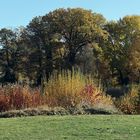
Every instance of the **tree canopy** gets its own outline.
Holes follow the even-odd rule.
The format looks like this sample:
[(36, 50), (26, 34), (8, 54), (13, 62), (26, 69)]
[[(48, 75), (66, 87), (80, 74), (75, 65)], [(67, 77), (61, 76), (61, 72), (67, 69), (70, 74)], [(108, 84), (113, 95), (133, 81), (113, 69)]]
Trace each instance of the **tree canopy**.
[(70, 8), (66, 9), (60, 8), (62, 9), (57, 9), (43, 16), (36, 17), (31, 20), (29, 24), (25, 27), (13, 30), (4, 28), (0, 30), (0, 82), (3, 83), (7, 82), (30, 81), (30, 83), (37, 85), (41, 85), (41, 80), (44, 76), (48, 79), (53, 71), (60, 71), (68, 69), (72, 70), (73, 67), (80, 68), (83, 73), (92, 73), (103, 85), (108, 86), (107, 83), (113, 85), (126, 85), (133, 82), (137, 83), (140, 82), (140, 16), (127, 16), (117, 21), (108, 21), (100, 14), (95, 13), (91, 11), (80, 8)]

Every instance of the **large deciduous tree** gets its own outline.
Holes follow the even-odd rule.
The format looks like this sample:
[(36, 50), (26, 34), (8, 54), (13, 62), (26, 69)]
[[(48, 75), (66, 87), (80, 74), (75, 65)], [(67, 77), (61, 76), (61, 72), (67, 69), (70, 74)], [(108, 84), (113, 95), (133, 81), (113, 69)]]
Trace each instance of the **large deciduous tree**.
[(91, 11), (78, 8), (73, 9), (67, 8), (69, 9), (59, 9), (52, 12), (43, 17), (43, 21), (47, 23), (45, 24), (49, 23), (51, 32), (59, 35), (60, 39), (60, 41), (64, 43), (65, 51), (63, 58), (65, 61), (65, 67), (69, 67), (70, 68), (75, 64), (75, 60), (77, 53), (83, 49), (83, 47), (89, 44), (94, 42), (98, 42), (102, 39), (106, 38), (106, 33), (103, 29), (102, 27), (104, 26), (105, 22), (105, 20), (103, 16), (99, 14), (93, 13)]

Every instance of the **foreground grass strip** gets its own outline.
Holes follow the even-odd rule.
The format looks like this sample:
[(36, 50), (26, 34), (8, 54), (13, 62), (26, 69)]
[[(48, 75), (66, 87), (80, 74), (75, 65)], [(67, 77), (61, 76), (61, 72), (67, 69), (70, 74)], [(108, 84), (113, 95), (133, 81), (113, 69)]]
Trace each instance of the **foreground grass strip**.
[(139, 140), (140, 138), (140, 116), (136, 116), (106, 115), (108, 116), (102, 115), (85, 115), (81, 116), (40, 116), (34, 117), (16, 118), (0, 119), (0, 140), (61, 140), (65, 139), (72, 140)]

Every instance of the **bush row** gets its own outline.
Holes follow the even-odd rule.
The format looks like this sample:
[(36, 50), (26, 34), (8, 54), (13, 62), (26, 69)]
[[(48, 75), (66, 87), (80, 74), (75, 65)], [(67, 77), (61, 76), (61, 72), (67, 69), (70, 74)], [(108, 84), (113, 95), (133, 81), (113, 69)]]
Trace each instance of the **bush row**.
[(42, 85), (41, 86), (36, 88), (32, 88), (27, 85), (25, 86), (17, 84), (13, 85), (10, 85), (0, 86), (0, 112), (2, 112), (12, 110), (19, 110), (29, 108), (37, 108), (41, 106), (56, 107), (62, 107), (68, 110), (71, 108), (75, 108), (79, 105), (82, 106), (99, 107), (97, 108), (115, 109), (114, 105), (122, 112), (126, 114), (139, 114), (140, 112), (140, 86), (135, 86), (133, 85), (129, 93), (118, 99), (113, 99), (109, 96), (106, 96), (102, 90), (96, 86), (96, 85), (91, 77), (92, 76), (85, 76), (78, 71), (64, 71), (60, 73), (53, 73), (48, 81), (45, 80), (45, 77), (42, 81)]
[(69, 108), (74, 107), (80, 104), (85, 105), (93, 105), (102, 103), (103, 104), (110, 105), (113, 103), (110, 97), (105, 96), (102, 91), (98, 88), (97, 87), (93, 81), (90, 76), (85, 76), (80, 73), (81, 72), (75, 71), (71, 71), (73, 72), (67, 71), (62, 71), (64, 72), (58, 74), (56, 73), (52, 74), (52, 75), (48, 81), (47, 83), (45, 79), (41, 81), (43, 82), (42, 83), (41, 87), (36, 88), (32, 88), (28, 86), (23, 86), (18, 84), (1, 86), (0, 89), (0, 112), (5, 111), (16, 109), (22, 109), (36, 107), (43, 105), (46, 105), (50, 107), (60, 107)]

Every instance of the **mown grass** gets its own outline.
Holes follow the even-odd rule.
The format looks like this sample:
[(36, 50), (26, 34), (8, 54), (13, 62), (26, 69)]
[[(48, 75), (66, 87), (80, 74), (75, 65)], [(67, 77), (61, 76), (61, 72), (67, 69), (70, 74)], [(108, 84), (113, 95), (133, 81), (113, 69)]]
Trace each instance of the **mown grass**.
[(85, 115), (81, 116), (56, 116), (50, 117), (42, 116), (34, 117), (16, 118), (4, 119), (0, 119), (0, 140), (61, 140), (65, 139), (74, 140), (139, 140), (140, 138), (140, 126), (139, 128), (140, 120), (140, 116), (114, 115), (106, 115), (108, 116), (102, 115)]

